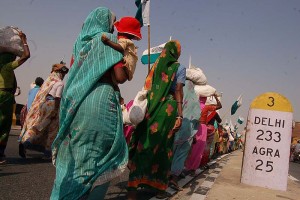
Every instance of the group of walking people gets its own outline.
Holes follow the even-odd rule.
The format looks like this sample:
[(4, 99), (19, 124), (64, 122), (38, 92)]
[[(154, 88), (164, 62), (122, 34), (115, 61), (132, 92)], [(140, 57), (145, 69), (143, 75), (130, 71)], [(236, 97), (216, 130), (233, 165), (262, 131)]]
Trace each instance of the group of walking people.
[[(169, 195), (165, 191), (169, 185), (180, 191), (177, 180), (184, 175), (183, 170), (193, 175), (200, 166), (206, 166), (215, 149), (215, 133), (219, 131), (218, 138), (222, 138), (221, 120), (217, 112), (222, 106), (216, 94), (213, 95), (217, 103), (213, 105), (205, 105), (206, 99), (195, 95), (193, 82), (186, 79), (186, 69), (178, 60), (181, 54), (181, 46), (179, 41), (173, 40), (166, 43), (162, 52), (152, 67), (145, 80), (144, 88), (147, 92), (147, 108), (144, 120), (134, 127), (130, 138), (126, 142), (123, 131), (123, 124), (121, 102), (121, 92), (118, 86), (133, 78), (137, 60), (136, 49), (132, 40), (141, 40), (140, 24), (134, 17), (125, 17), (117, 21), (115, 15), (107, 8), (100, 7), (93, 10), (86, 19), (74, 45), (70, 70), (64, 63), (54, 64), (48, 77), (39, 88), (27, 112), (19, 139), (19, 155), (25, 159), (27, 149), (43, 152), (45, 159), (51, 159), (56, 168), (56, 176), (50, 199), (54, 200), (63, 199), (104, 199), (107, 190), (112, 179), (118, 176), (128, 168), (130, 170), (128, 184), (128, 199), (137, 199), (137, 188), (149, 188), (157, 192), (157, 198), (164, 198)], [(6, 108), (12, 108), (13, 98), (9, 90), (13, 88), (13, 70), (27, 60), (30, 54), (24, 33), (20, 35), (24, 42), (24, 54), (18, 61), (13, 58), (4, 62), (1, 54), (0, 98), (1, 113), (0, 158), (4, 160), (4, 151), (11, 123), (6, 122), (11, 116), (12, 111)], [(10, 70), (9, 76), (3, 73), (4, 67)], [(118, 30), (117, 36), (113, 35), (114, 27)], [(68, 77), (64, 85), (63, 80), (68, 72)], [(6, 133), (2, 127), (6, 126)]]

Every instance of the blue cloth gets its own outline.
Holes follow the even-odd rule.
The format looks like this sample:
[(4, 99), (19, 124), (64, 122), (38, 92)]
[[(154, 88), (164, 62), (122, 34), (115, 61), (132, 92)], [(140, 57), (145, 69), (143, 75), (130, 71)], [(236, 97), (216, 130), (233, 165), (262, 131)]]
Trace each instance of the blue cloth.
[(178, 83), (183, 83), (181, 84), (185, 85), (186, 77), (186, 70), (185, 66), (180, 64), (180, 66), (179, 66), (174, 80), (171, 86), (170, 90), (171, 92), (175, 92), (177, 82)]
[(194, 85), (192, 81), (186, 80), (185, 85), (183, 89), (183, 93), (184, 93), (182, 109), (183, 109), (183, 117), (182, 125), (180, 129), (175, 135), (174, 145), (180, 144), (185, 142), (191, 138), (197, 133), (199, 124), (199, 120), (201, 112), (200, 104), (199, 101), (199, 97), (195, 94), (194, 89)]
[(108, 84), (99, 83), (99, 79), (110, 69), (123, 58), (122, 54), (110, 47), (103, 44), (100, 37), (104, 34), (112, 41), (117, 42), (117, 38), (113, 35), (109, 33), (112, 27), (113, 17), (109, 9), (100, 7), (95, 9), (89, 14), (75, 43), (73, 51), (74, 58), (74, 62), (70, 70), (68, 79), (65, 86), (61, 100), (60, 113), (60, 128), (57, 136), (52, 146), (53, 160), (56, 164), (56, 176), (50, 200), (55, 200), (70, 199), (75, 200), (80, 199), (86, 195), (88, 196), (93, 186), (101, 185), (120, 175), (126, 168), (128, 160), (128, 150), (123, 133), (123, 128), (122, 115), (119, 100), (119, 94), (114, 91), (112, 86)]
[(197, 96), (194, 91), (194, 85), (190, 80), (186, 80), (183, 90), (184, 95), (183, 100), (183, 117), (182, 125), (179, 131), (175, 135), (173, 150), (173, 159), (171, 169), (171, 174), (174, 175), (179, 176), (184, 168), (185, 161), (191, 148), (191, 144), (193, 140), (193, 136), (197, 133), (199, 124), (199, 119), (201, 111), (200, 108), (200, 104)]
[(40, 88), (39, 86), (36, 86), (30, 90), (28, 95), (27, 108), (27, 112), (29, 111), (33, 101), (34, 101), (34, 99)]
[[(77, 112), (67, 132), (68, 136), (62, 141), (61, 147), (58, 152), (56, 160), (56, 176), (50, 200), (75, 200), (80, 199), (86, 195), (89, 196), (89, 193), (93, 186), (104, 185), (102, 184), (121, 174), (126, 169), (128, 154), (127, 145), (123, 133), (123, 126), (121, 110), (119, 103), (119, 94), (113, 90), (112, 86), (104, 83), (98, 83), (95, 87), (82, 103)], [(98, 194), (99, 197), (105, 194)]]

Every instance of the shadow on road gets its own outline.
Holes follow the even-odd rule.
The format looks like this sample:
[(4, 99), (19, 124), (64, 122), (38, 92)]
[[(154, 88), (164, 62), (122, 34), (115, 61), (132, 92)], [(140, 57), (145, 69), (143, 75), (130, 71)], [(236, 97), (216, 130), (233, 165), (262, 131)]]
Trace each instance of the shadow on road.
[(28, 158), (24, 159), (25, 158), (11, 157), (7, 158), (7, 162), (6, 165), (27, 165), (38, 164), (47, 163), (51, 163), (51, 160), (43, 160), (41, 155), (39, 154), (40, 155), (34, 154), (35, 155), (29, 154), (28, 153)]
[(0, 172), (0, 177), (10, 176), (13, 175), (17, 175), (26, 173), (28, 172), (20, 172), (8, 173), (4, 173)]

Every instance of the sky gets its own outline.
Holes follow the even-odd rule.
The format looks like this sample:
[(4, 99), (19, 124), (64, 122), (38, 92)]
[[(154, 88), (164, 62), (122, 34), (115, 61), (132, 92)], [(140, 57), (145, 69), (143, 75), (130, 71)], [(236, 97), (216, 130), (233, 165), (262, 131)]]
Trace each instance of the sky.
[[(190, 0), (186, 1), (178, 0), (152, 0), (150, 6), (150, 36), (151, 46), (156, 46), (165, 42), (170, 38), (179, 40), (182, 46), (182, 52), (179, 62), (187, 67), (191, 56), (192, 64), (202, 69), (208, 80), (208, 84), (216, 88), (219, 93), (223, 92), (222, 101), (222, 107), (220, 114), (224, 121), (231, 119), (234, 124), (238, 117), (247, 118), (250, 104), (257, 96), (267, 92), (276, 92), (287, 98), (293, 106), (295, 121), (300, 121), (300, 25), (300, 0)], [(69, 64), (74, 42), (78, 35), (85, 19), (92, 9), (98, 7), (107, 7), (115, 13), (118, 19), (124, 16), (134, 16), (137, 9), (133, 0), (34, 0), (1, 0), (0, 7), (0, 27), (9, 26), (15, 26), (22, 30), (27, 36), (32, 57), (15, 71), (18, 83), (23, 93), (16, 98), (17, 103), (26, 103), (28, 91), (32, 82), (39, 76), (46, 79), (50, 72), (52, 64), (59, 62), (63, 58)], [(139, 60), (132, 82), (127, 82), (120, 86), (122, 94), (126, 102), (134, 98), (136, 94), (143, 86), (147, 71), (147, 65), (143, 65)], [(144, 38), (140, 41), (134, 41), (140, 57), (147, 46), (148, 31), (146, 26), (141, 29)], [(233, 102), (242, 94), (243, 104), (237, 111), (235, 115), (231, 116), (229, 111)]]

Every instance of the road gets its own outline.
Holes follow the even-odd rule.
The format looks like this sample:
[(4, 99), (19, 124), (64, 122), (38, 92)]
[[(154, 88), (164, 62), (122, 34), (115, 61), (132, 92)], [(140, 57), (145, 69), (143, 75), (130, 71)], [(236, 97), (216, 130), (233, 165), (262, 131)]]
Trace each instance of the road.
[(298, 163), (290, 162), (289, 169), (289, 174), (295, 178), (300, 181), (300, 163)]
[[(45, 161), (41, 159), (42, 155), (41, 153), (30, 151), (27, 152), (27, 159), (21, 159), (18, 155), (18, 145), (17, 140), (20, 130), (12, 130), (9, 140), (6, 152), (7, 160), (8, 161), (6, 165), (0, 166), (0, 200), (45, 200), (49, 199), (55, 176), (55, 169), (50, 161)], [(128, 176), (128, 170), (121, 176), (111, 181), (110, 187), (105, 199), (116, 200), (126, 200), (126, 187)], [(300, 164), (290, 162), (290, 167), (289, 174), (300, 181)], [(140, 191), (138, 195), (138, 199), (145, 200), (149, 199), (155, 195), (153, 193), (145, 191)], [(197, 180), (194, 181), (189, 185), (202, 183), (201, 182), (208, 172), (202, 174)], [(189, 199), (188, 197), (184, 198), (180, 195), (171, 199)], [(191, 188), (186, 188), (185, 191), (190, 194)]]
[[(20, 158), (18, 154), (18, 143), (17, 141), (20, 130), (12, 130), (9, 138), (8, 145), (6, 150), (7, 164), (2, 166), (0, 164), (0, 200), (47, 200), (50, 196), (55, 176), (55, 169), (50, 161), (45, 161), (41, 159), (43, 155), (42, 153), (31, 151), (27, 151), (27, 158), (25, 159)], [(128, 170), (119, 177), (111, 181), (111, 184), (105, 199), (116, 200), (126, 199), (126, 188), (128, 176)], [(138, 194), (141, 199), (150, 199), (154, 194), (146, 191), (142, 191)]]

